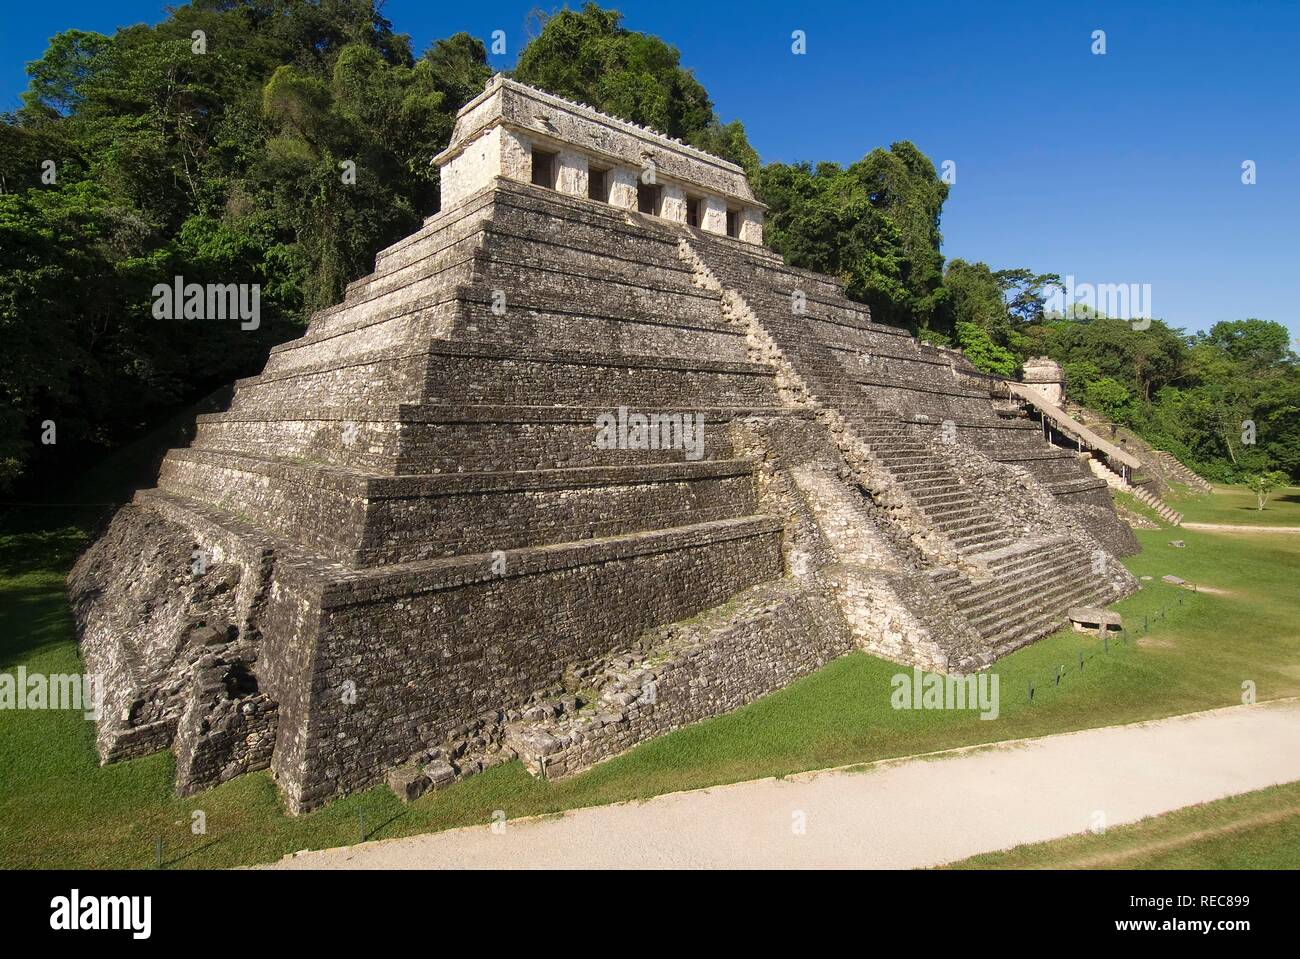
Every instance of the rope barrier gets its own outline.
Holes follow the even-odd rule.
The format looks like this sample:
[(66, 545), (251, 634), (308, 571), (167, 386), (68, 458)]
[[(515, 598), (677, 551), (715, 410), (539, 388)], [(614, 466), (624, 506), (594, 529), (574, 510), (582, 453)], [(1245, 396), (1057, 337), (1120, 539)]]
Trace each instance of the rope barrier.
[[(1077, 651), (1078, 659), (1077, 671), (1083, 673), (1088, 661), (1109, 656), (1111, 652), (1112, 631), (1101, 625), (1101, 648), (1094, 647), (1089, 653), (1081, 649)], [(1151, 632), (1152, 618), (1149, 614), (1143, 616), (1141, 631), (1137, 635), (1133, 635), (1121, 625), (1113, 634), (1116, 642), (1126, 647)], [(1027, 681), (1027, 702), (1032, 704), (1039, 684), (1046, 685), (1049, 677), (1041, 673), (1031, 673)], [(1184, 597), (1180, 593), (1176, 602), (1160, 606), (1154, 618), (1162, 622), (1173, 609), (1184, 605)], [(1059, 687), (1070, 672), (1065, 664), (1060, 664), (1050, 675), (1051, 685)]]

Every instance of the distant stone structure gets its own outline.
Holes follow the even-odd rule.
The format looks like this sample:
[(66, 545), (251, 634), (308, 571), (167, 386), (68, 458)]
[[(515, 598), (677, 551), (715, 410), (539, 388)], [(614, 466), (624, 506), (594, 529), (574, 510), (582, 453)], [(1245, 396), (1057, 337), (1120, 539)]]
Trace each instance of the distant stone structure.
[(1059, 407), (1064, 405), (1065, 395), (1065, 378), (1063, 370), (1058, 362), (1047, 357), (1033, 357), (1024, 362), (1021, 380), (1025, 385), (1040, 395), (1049, 403)]
[(182, 794), (268, 766), (293, 813), (387, 779), (407, 798), (515, 757), (541, 776), (572, 775), (647, 738), (749, 702), (855, 649), (934, 671), (971, 672), (1065, 624), (1071, 606), (1103, 606), (1137, 588), (1116, 557), (1137, 548), (1100, 481), (1070, 452), (1045, 444), (1035, 422), (994, 408), (991, 383), (960, 356), (875, 322), (833, 279), (790, 267), (760, 244), (763, 212), (737, 167), (655, 133), (498, 77), (460, 113), (451, 147), (440, 155), (444, 207), (413, 235), (379, 253), (374, 273), (350, 284), (343, 302), (316, 314), (304, 336), (274, 348), (262, 374), (236, 382), (229, 410), (200, 417), (192, 446), (168, 453), (154, 489), (140, 491), (76, 565), (68, 583), (87, 669), (103, 676), (108, 701), (97, 735), (104, 762), (172, 747)]

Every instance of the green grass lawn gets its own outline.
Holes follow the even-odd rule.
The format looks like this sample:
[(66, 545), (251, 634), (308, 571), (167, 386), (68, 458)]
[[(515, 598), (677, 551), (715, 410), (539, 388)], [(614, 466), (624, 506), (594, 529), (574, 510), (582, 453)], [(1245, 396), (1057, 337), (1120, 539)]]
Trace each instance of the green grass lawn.
[[(182, 801), (172, 796), (173, 760), (168, 752), (103, 768), (96, 766), (92, 724), (74, 712), (0, 711), (0, 866), (152, 867), (156, 838), (162, 838), (164, 865), (179, 868), (228, 866), (275, 859), (289, 852), (492, 821), (494, 809), (514, 818), (766, 776), (895, 757), (959, 746), (1141, 720), (1241, 702), (1243, 681), (1254, 681), (1260, 699), (1300, 695), (1300, 536), (1161, 530), (1137, 532), (1145, 551), (1126, 562), (1135, 573), (1154, 577), (1140, 593), (1118, 605), (1131, 632), (1148, 619), (1151, 631), (1102, 653), (1094, 640), (1066, 630), (1006, 658), (995, 666), (1001, 685), (1001, 715), (994, 721), (979, 720), (974, 712), (894, 711), (890, 706), (890, 679), (901, 667), (866, 655), (854, 654), (748, 707), (655, 740), (573, 779), (555, 783), (534, 780), (514, 762), (403, 807), (384, 786), (348, 797), (303, 817), (286, 817), (268, 772), (254, 773)], [(72, 517), (28, 511), (0, 537), (0, 671), (77, 672), (80, 667), (63, 590), (63, 573), (88, 536)], [(1265, 511), (1271, 523), (1300, 523), (1300, 506), (1286, 501)], [(1206, 587), (1196, 594), (1158, 581), (1168, 572)], [(200, 809), (206, 815), (206, 835), (193, 834), (191, 814)], [(1059, 687), (1051, 679), (1062, 665), (1067, 669)], [(1185, 550), (1167, 546), (1174, 537), (1187, 541)], [(1078, 670), (1079, 653), (1093, 656)]]
[(973, 857), (946, 867), (960, 869), (1092, 868), (1127, 869), (1294, 869), (1300, 862), (1300, 783), (1291, 783), (1179, 810), (1124, 826), (1114, 827), (1099, 835), (1089, 833)]
[(1183, 514), (1185, 522), (1218, 523), (1237, 525), (1288, 526), (1300, 525), (1300, 487), (1282, 487), (1271, 493), (1263, 511), (1258, 509), (1255, 494), (1242, 487), (1216, 485), (1212, 495), (1191, 494), (1185, 487), (1177, 487), (1165, 499), (1168, 504)]

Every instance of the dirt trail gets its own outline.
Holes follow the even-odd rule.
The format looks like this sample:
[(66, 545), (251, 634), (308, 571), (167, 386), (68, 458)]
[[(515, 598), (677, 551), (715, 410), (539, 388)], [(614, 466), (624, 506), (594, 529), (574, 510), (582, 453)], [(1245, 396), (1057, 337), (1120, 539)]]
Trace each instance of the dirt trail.
[(645, 801), (577, 810), (558, 816), (511, 821), (496, 834), (487, 825), (289, 856), (268, 868), (324, 868), (925, 867), (963, 859), (971, 855), (1083, 832), (1103, 815), (1108, 828), (1174, 809), (1300, 779), (1300, 699), (1246, 705), (1147, 722), (949, 751), (921, 757), (672, 794)]

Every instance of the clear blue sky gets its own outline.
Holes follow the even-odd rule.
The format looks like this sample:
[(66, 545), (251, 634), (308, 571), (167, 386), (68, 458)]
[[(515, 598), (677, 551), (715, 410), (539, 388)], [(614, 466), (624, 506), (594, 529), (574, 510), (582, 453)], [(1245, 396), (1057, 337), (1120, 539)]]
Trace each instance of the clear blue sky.
[[(909, 138), (936, 161), (954, 160), (958, 175), (942, 217), (945, 255), (1074, 275), (1079, 282), (1150, 283), (1155, 314), (1190, 329), (1252, 315), (1283, 322), (1300, 337), (1300, 108), (1300, 5), (1295, 2), (942, 2), (844, 3), (631, 1), (611, 4), (626, 13), (625, 26), (665, 37), (708, 89), (723, 120), (741, 119), (763, 161), (830, 160), (848, 164), (876, 146)], [(12, 108), (25, 84), (24, 63), (40, 55), (50, 34), (72, 27), (110, 32), (119, 25), (161, 19), (161, 0), (72, 0), (10, 7), (0, 39), (0, 109)], [(390, 0), (384, 10), (398, 31), (411, 34), (417, 54), (433, 39), (464, 29), (487, 40), (493, 30), (506, 30), (510, 50), (491, 64), (507, 69), (525, 40), (526, 13), (548, 1), (441, 3), (428, 0)], [(792, 55), (790, 35), (795, 28), (807, 32), (807, 54)], [(1242, 161), (1257, 162), (1258, 184), (1241, 185)], [(1090, 53), (1092, 30), (1106, 31), (1106, 55)]]

